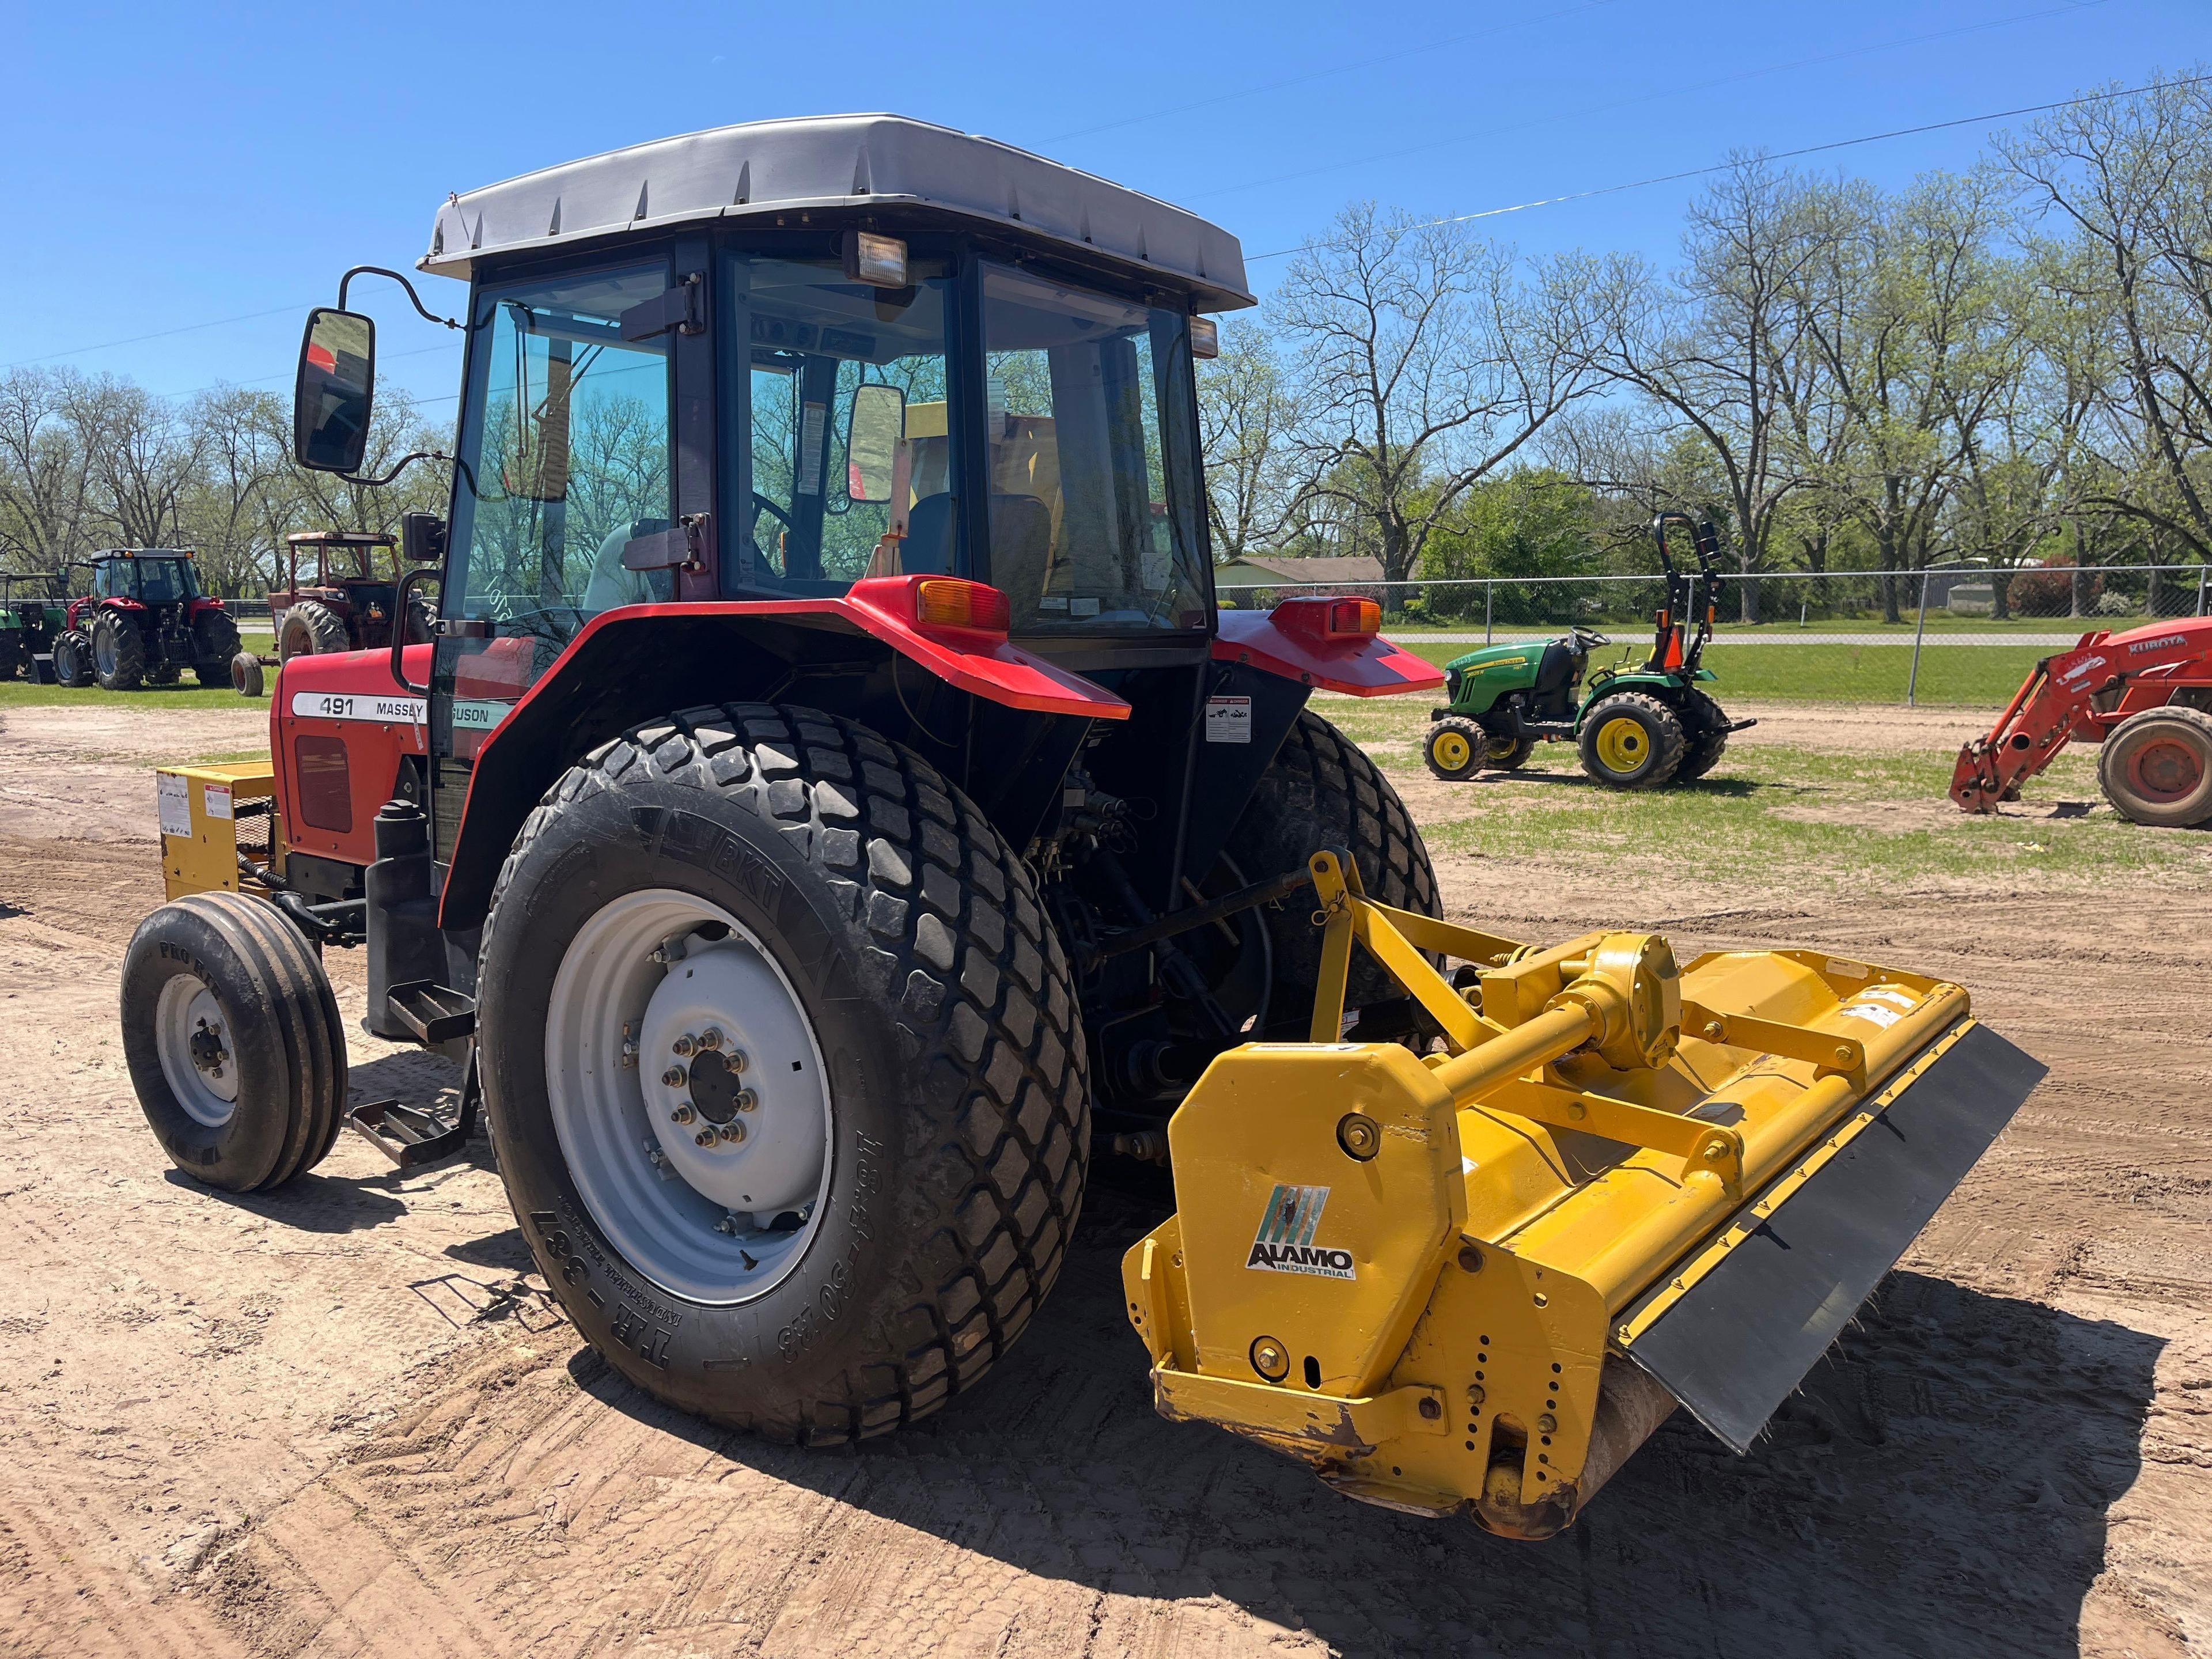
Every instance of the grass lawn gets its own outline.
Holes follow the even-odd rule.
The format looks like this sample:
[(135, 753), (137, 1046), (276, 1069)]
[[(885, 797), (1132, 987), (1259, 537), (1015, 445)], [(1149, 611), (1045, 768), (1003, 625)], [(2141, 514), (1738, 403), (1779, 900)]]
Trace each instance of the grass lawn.
[[(1731, 651), (1723, 640), (1708, 647), (1704, 662), (1719, 678), (1706, 689), (1725, 703), (1729, 695), (1771, 699), (1904, 704), (1912, 656), (1909, 639), (1898, 645), (1810, 644), (1786, 649), (1771, 643)], [(1915, 701), (1927, 705), (2002, 708), (2036, 662), (2051, 653), (2049, 647), (1980, 647), (1948, 648), (1930, 643), (1922, 652)], [(1474, 647), (1447, 641), (1415, 641), (1406, 647), (1443, 666)], [(1595, 653), (1594, 663), (1609, 662), (1618, 656), (1617, 647)]]
[(1651, 793), (1615, 793), (1587, 780), (1570, 744), (1543, 744), (1521, 771), (1448, 784), (1431, 779), (1419, 758), (1426, 713), (1399, 699), (1328, 699), (1317, 709), (1374, 755), (1413, 796), (1424, 836), (1433, 851), (1573, 868), (1586, 875), (1595, 858), (1613, 879), (1743, 884), (1749, 893), (1862, 888), (1876, 905), (1884, 891), (1911, 887), (1943, 890), (2109, 890), (2116, 878), (2160, 887), (2212, 885), (2212, 832), (2148, 829), (2123, 821), (2103, 799), (2096, 782), (2094, 747), (2071, 748), (2027, 787), (2026, 801), (1993, 817), (1965, 815), (1947, 799), (1954, 756), (1940, 750), (1909, 749), (1889, 754), (1742, 742), (1730, 747), (1713, 773), (1694, 783)]
[(252, 706), (266, 709), (266, 699), (242, 700), (226, 682), (218, 687), (202, 687), (188, 670), (179, 684), (161, 688), (147, 687), (130, 692), (109, 692), (93, 685), (78, 690), (55, 685), (34, 685), (21, 679), (0, 683), (0, 709), (46, 706), (81, 706), (99, 703), (145, 708), (223, 708)]

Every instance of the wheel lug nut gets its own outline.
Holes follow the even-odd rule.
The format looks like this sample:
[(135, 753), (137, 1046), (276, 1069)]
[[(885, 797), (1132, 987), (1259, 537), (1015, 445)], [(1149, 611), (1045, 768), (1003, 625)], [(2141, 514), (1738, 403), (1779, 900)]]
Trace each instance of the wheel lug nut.
[(683, 1067), (672, 1065), (663, 1073), (661, 1080), (665, 1086), (678, 1087), (684, 1084), (686, 1079), (686, 1073)]
[(755, 1091), (750, 1089), (743, 1089), (737, 1091), (733, 1098), (734, 1108), (740, 1112), (750, 1112), (755, 1110), (758, 1103), (757, 1097)]
[(695, 1137), (695, 1144), (702, 1148), (712, 1146), (715, 1143), (717, 1137), (715, 1132), (711, 1128), (701, 1130)]
[(694, 1053), (697, 1045), (694, 1037), (690, 1033), (678, 1037), (672, 1045), (673, 1053), (680, 1058), (688, 1058)]
[(692, 1103), (687, 1101), (679, 1104), (671, 1114), (671, 1121), (678, 1124), (689, 1124), (695, 1120), (696, 1114)]
[(742, 1143), (747, 1134), (743, 1124), (733, 1121), (721, 1127), (720, 1133), (722, 1139), (733, 1145)]
[(699, 1048), (712, 1050), (720, 1048), (723, 1037), (718, 1028), (709, 1027), (699, 1036), (697, 1041)]
[(745, 1054), (740, 1049), (732, 1048), (725, 1057), (728, 1069), (733, 1073), (743, 1073), (746, 1068), (748, 1062)]

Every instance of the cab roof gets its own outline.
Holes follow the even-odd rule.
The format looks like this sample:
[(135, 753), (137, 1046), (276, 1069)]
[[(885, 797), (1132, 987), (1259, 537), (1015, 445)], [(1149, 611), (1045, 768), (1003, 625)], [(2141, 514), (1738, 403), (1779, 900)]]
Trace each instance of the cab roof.
[(754, 221), (817, 210), (928, 209), (1036, 239), (1192, 289), (1200, 309), (1228, 310), (1251, 305), (1240, 243), (1231, 234), (1177, 207), (991, 139), (891, 114), (852, 114), (744, 123), (627, 147), (453, 196), (439, 209), (421, 270), (467, 279), (479, 259), (706, 220)]

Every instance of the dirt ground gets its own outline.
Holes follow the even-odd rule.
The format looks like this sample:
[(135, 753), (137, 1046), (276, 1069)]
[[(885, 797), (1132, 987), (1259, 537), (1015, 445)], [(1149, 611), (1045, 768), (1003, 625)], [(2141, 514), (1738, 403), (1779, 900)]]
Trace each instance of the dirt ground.
[[(2212, 883), (2054, 897), (2003, 872), (1979, 889), (1806, 895), (1784, 878), (1625, 890), (1570, 845), (1536, 864), (1454, 854), (1440, 868), (1451, 910), (1532, 939), (1611, 925), (1664, 927), (1681, 950), (1765, 942), (1819, 945), (1960, 980), (1987, 1020), (2051, 1066), (2051, 1076), (1751, 1456), (1737, 1459), (1677, 1414), (1562, 1539), (1532, 1547), (1350, 1504), (1289, 1464), (1216, 1431), (1156, 1419), (1118, 1298), (1117, 1257), (1152, 1213), (1129, 1192), (1097, 1189), (1054, 1299), (987, 1383), (915, 1430), (854, 1453), (805, 1453), (706, 1428), (635, 1395), (575, 1341), (538, 1284), (487, 1152), (404, 1177), (349, 1136), (318, 1171), (278, 1194), (241, 1199), (204, 1191), (170, 1172), (138, 1115), (113, 1034), (118, 961), (133, 926), (159, 899), (147, 760), (252, 747), (263, 715), (23, 709), (0, 732), (0, 1254), (12, 1286), (0, 1299), (0, 1654), (714, 1655), (1475, 1653), (1634, 1655), (2198, 1653), (2212, 1630)], [(1743, 741), (1841, 748), (1953, 745), (1972, 718), (1770, 710)], [(437, 1064), (354, 1030), (354, 1093), (428, 1100), (444, 1081)], [(1424, 775), (1401, 780), (1419, 817), (1450, 812), (1451, 797)], [(359, 963), (332, 957), (349, 1027), (362, 1011)]]

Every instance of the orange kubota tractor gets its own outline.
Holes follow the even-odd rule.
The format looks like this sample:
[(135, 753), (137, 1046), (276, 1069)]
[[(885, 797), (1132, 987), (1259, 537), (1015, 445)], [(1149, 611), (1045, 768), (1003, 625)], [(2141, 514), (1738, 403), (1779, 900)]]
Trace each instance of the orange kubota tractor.
[(2073, 738), (2100, 744), (2098, 781), (2109, 802), (2124, 817), (2138, 823), (2165, 827), (2192, 826), (2212, 821), (2212, 617), (2156, 623), (2118, 635), (2100, 630), (2085, 634), (2075, 647), (2039, 661), (1987, 737), (1963, 745), (1948, 793), (1969, 813), (1993, 813), (2000, 802), (2019, 799), (2021, 784), (2039, 775)]
[[(1094, 1157), (1169, 1163), (1176, 1208), (1124, 1257), (1131, 1358), (1165, 1415), (1216, 1423), (1301, 1459), (1347, 1494), (1532, 1538), (1556, 1533), (1679, 1401), (1742, 1449), (2024, 1099), (2042, 1068), (1972, 1018), (1960, 987), (1817, 950), (1675, 956), (1656, 935), (1598, 931), (1547, 949), (1445, 922), (1421, 835), (1385, 775), (1309, 701), (1318, 692), (1433, 695), (1439, 672), (1381, 637), (1372, 600), (1297, 597), (1262, 613), (1215, 606), (1193, 365), (1216, 343), (1208, 313), (1251, 304), (1236, 239), (1176, 208), (985, 139), (888, 116), (762, 122), (615, 151), (447, 200), (422, 267), (470, 283), (449, 514), (405, 515), (394, 617), (441, 567), (434, 641), (290, 659), (278, 670), (266, 763), (167, 769), (157, 795), (170, 902), (141, 925), (122, 971), (123, 1048), (149, 1123), (180, 1169), (226, 1189), (276, 1188), (320, 1160), (349, 1122), (404, 1166), (463, 1148), (479, 1101), (523, 1237), (578, 1332), (642, 1390), (686, 1411), (789, 1441), (840, 1443), (899, 1430), (968, 1392), (1018, 1337), (1058, 1276)], [(302, 465), (357, 477), (374, 397), (374, 330), (340, 290), (306, 330), (294, 446)], [(365, 955), (368, 1027), (456, 1062), (453, 1112), (350, 1101), (339, 1006), (314, 946)]]

